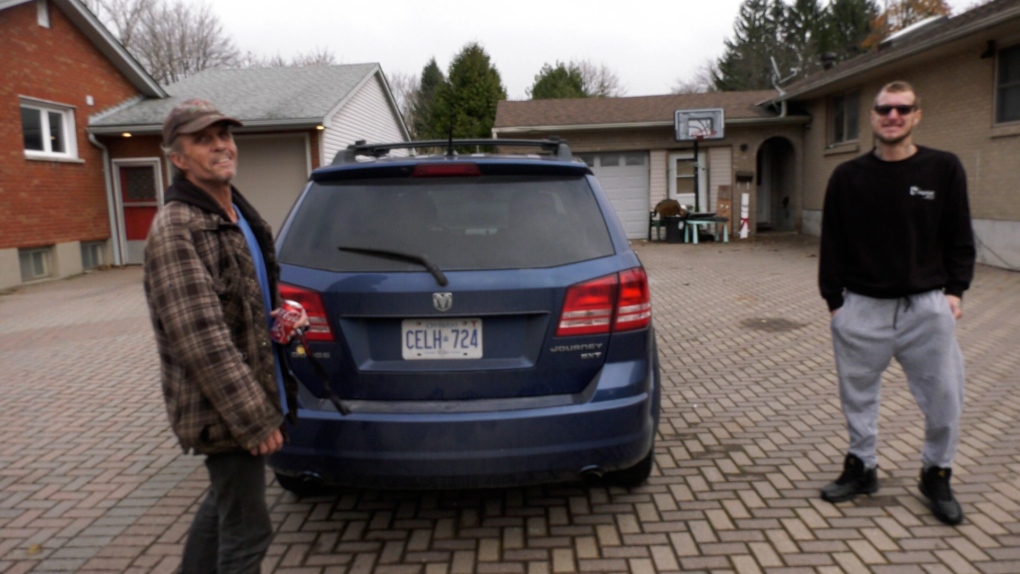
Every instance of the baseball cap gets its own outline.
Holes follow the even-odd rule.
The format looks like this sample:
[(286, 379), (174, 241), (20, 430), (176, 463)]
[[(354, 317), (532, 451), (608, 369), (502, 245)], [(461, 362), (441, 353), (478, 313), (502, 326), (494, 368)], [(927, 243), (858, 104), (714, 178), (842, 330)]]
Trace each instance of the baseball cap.
[(198, 132), (215, 123), (223, 121), (235, 126), (243, 126), (239, 120), (223, 114), (209, 101), (200, 99), (192, 98), (179, 103), (170, 111), (163, 123), (163, 142), (165, 146), (169, 146), (179, 134), (188, 134)]

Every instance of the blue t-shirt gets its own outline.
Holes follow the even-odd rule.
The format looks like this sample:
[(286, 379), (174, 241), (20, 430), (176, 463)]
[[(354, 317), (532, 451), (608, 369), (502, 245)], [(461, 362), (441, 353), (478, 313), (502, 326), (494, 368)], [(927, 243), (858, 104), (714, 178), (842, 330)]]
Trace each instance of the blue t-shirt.
[[(273, 309), (269, 289), (268, 273), (262, 253), (256, 238), (244, 216), (235, 203), (234, 208), (238, 218), (238, 224), (245, 236), (254, 264), (263, 298), (266, 315), (267, 325), (271, 328), (273, 319), (269, 312)], [(279, 395), (284, 414), (287, 414), (289, 410), (285, 393), (280, 365), (274, 354), (274, 363)]]

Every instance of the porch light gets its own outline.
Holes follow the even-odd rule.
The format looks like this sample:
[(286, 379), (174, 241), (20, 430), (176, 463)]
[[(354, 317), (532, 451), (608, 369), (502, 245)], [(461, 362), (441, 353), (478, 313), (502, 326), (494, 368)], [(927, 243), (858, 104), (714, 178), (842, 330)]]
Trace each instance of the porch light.
[(130, 132), (124, 132), (120, 135), (125, 138), (129, 138), (133, 136), (132, 135)]
[(317, 130), (322, 131), (326, 128), (322, 125), (317, 125), (316, 128)]

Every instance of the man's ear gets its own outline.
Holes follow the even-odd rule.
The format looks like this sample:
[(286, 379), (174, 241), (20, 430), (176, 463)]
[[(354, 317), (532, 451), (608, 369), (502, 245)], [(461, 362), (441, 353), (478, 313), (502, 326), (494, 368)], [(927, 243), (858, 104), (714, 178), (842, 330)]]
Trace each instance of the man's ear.
[(179, 170), (184, 171), (184, 166), (185, 162), (183, 157), (179, 153), (171, 152), (168, 157), (173, 165)]

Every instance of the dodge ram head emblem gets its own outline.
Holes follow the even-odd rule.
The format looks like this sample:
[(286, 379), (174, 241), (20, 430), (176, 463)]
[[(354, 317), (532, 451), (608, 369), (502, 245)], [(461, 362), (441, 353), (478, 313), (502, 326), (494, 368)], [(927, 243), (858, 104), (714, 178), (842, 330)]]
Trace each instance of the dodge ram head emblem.
[(453, 298), (452, 293), (449, 292), (434, 293), (432, 298), (434, 307), (439, 311), (442, 312), (448, 311), (452, 306)]

